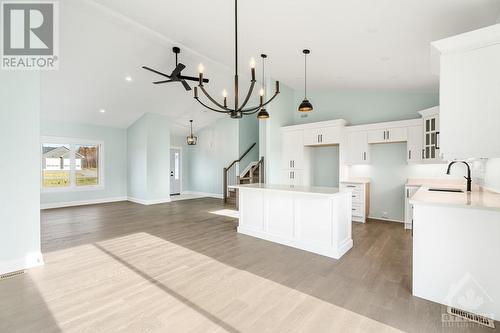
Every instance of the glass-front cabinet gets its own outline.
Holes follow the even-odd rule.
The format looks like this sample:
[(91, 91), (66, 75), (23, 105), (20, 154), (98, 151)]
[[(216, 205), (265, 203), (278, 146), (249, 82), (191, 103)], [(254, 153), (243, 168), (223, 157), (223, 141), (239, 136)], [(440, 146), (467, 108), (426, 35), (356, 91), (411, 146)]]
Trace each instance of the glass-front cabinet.
[(442, 162), (440, 151), (440, 142), (439, 137), (440, 133), (439, 124), (439, 106), (419, 112), (423, 115), (423, 139), (422, 160), (427, 163), (438, 162)]

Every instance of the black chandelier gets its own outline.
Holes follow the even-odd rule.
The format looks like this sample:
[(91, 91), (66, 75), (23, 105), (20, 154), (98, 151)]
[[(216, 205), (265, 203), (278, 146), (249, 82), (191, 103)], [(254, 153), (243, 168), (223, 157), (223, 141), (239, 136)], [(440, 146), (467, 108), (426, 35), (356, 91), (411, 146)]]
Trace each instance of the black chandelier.
[[(201, 105), (210, 110), (221, 113), (229, 114), (231, 118), (239, 119), (246, 115), (255, 114), (274, 99), (280, 92), (280, 88), (279, 81), (276, 81), (275, 93), (268, 101), (264, 101), (264, 89), (261, 89), (260, 94), (260, 102), (258, 106), (250, 107), (246, 108), (247, 105), (252, 95), (256, 81), (255, 78), (255, 62), (252, 58), (251, 65), (251, 84), (246, 96), (242, 104), (239, 104), (239, 93), (238, 70), (238, 19), (237, 0), (235, 0), (235, 66), (234, 89), (234, 108), (229, 108), (227, 105), (227, 93), (224, 89), (223, 97), (224, 99), (222, 104), (213, 99), (206, 90), (203, 84), (203, 76), (204, 68), (200, 63), (199, 72), (199, 83), (197, 87), (194, 87), (194, 97)], [(201, 101), (198, 95), (198, 88), (201, 90), (206, 97), (214, 106), (212, 107), (207, 105)], [(261, 115), (260, 119), (265, 119), (269, 117), (265, 110), (258, 115)], [(263, 61), (266, 55), (262, 55)]]
[(190, 145), (196, 145), (197, 143), (197, 137), (193, 135), (193, 120), (190, 120), (191, 130), (190, 134), (187, 138), (187, 144)]

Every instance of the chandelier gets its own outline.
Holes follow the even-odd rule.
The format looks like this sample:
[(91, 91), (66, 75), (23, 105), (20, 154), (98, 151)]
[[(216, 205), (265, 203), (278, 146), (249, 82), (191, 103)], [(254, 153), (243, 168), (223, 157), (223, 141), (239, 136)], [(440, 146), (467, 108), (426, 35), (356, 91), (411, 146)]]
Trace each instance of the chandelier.
[(197, 137), (193, 135), (193, 120), (190, 120), (191, 130), (190, 134), (187, 138), (187, 144), (190, 145), (196, 145), (197, 143)]
[[(256, 83), (255, 76), (255, 60), (252, 59), (250, 63), (251, 71), (251, 77), (250, 86), (245, 98), (241, 104), (239, 100), (238, 62), (238, 19), (237, 0), (235, 0), (235, 65), (234, 88), (234, 109), (227, 106), (227, 93), (224, 89), (222, 103), (217, 102), (206, 90), (203, 83), (203, 77), (204, 67), (200, 64), (199, 69), (199, 83), (197, 87), (194, 87), (194, 98), (204, 107), (212, 111), (228, 114), (231, 118), (238, 119), (243, 117), (243, 115), (251, 115), (256, 113), (262, 109), (273, 100), (280, 92), (280, 86), (279, 81), (276, 81), (275, 92), (273, 96), (268, 100), (264, 102), (264, 93), (265, 95), (264, 84), (260, 92), (260, 100), (259, 105), (256, 106), (246, 107), (252, 95)], [(209, 106), (205, 102), (201, 101), (198, 95), (198, 88), (213, 105)], [(259, 113), (260, 119), (265, 119), (269, 117), (265, 109), (264, 111)], [(266, 58), (262, 56), (263, 60)]]

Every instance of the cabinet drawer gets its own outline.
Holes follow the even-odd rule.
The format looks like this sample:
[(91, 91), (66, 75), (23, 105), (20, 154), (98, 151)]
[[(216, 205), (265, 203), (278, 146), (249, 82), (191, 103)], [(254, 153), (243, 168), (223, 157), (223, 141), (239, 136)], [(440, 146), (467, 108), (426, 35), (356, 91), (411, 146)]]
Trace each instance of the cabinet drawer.
[(364, 205), (356, 204), (353, 203), (352, 208), (352, 216), (360, 217), (364, 217), (365, 212), (364, 211)]
[(359, 191), (363, 192), (364, 190), (364, 184), (345, 183), (343, 183), (339, 186), (343, 189), (347, 189), (355, 191)]
[(365, 199), (364, 197), (364, 193), (361, 191), (354, 190), (353, 192), (352, 190), (352, 202), (355, 203), (364, 203)]

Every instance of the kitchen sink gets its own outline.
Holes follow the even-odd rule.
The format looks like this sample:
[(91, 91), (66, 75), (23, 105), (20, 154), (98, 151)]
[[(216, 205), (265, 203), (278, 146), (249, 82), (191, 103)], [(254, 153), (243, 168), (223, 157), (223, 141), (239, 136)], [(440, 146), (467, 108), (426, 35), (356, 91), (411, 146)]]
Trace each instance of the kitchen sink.
[(460, 189), (446, 188), (429, 188), (428, 191), (439, 192), (444, 192), (459, 193), (463, 193), (464, 191)]

